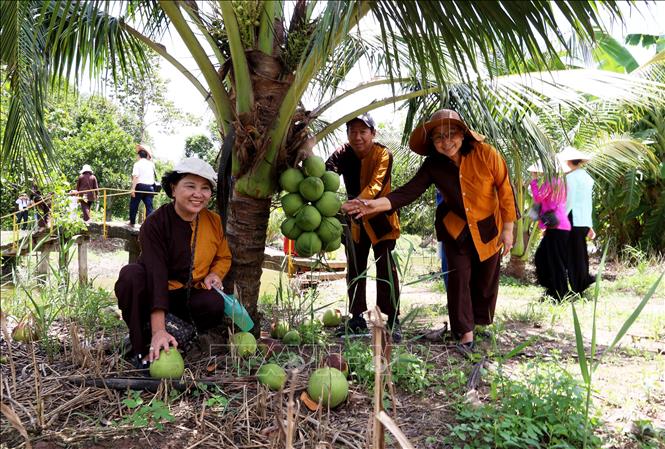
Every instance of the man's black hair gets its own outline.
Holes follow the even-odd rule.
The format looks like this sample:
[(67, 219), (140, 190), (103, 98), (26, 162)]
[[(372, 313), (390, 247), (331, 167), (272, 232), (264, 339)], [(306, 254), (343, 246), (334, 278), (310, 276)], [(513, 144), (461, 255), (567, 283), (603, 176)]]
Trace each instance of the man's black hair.
[(142, 158), (148, 158), (148, 154), (147, 151), (143, 150), (139, 150), (138, 153), (139, 157)]

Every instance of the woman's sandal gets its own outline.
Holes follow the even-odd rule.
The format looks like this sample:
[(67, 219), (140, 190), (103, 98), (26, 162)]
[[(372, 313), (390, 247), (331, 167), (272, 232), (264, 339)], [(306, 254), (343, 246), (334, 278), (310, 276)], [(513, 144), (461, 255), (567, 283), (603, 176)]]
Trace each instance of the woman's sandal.
[(139, 355), (134, 355), (127, 359), (132, 365), (135, 369), (134, 373), (138, 376), (149, 377), (150, 375), (149, 373), (150, 363), (146, 361)]
[(455, 344), (455, 348), (458, 352), (467, 357), (469, 357), (473, 354), (475, 349), (475, 345), (474, 341), (469, 341), (471, 342), (459, 343)]

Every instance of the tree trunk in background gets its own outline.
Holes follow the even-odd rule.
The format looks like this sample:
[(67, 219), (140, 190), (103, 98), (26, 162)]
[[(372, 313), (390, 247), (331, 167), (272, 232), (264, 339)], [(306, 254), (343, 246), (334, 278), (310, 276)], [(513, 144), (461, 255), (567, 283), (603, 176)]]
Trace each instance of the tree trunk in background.
[[(105, 212), (107, 221), (112, 221), (112, 207), (114, 199), (114, 197), (108, 197), (107, 195), (106, 211)], [(103, 209), (104, 204), (103, 203), (103, 197), (101, 194), (97, 200)]]
[(510, 259), (503, 271), (505, 275), (513, 277), (519, 280), (526, 280), (526, 261), (522, 258), (511, 255)]
[(227, 292), (236, 292), (239, 300), (245, 307), (255, 323), (252, 333), (260, 333), (261, 318), (257, 308), (264, 255), (266, 235), (270, 212), (271, 199), (256, 199), (239, 194), (234, 190), (230, 201), (229, 214), (226, 231), (226, 235), (233, 259), (231, 270), (224, 280), (224, 287)]

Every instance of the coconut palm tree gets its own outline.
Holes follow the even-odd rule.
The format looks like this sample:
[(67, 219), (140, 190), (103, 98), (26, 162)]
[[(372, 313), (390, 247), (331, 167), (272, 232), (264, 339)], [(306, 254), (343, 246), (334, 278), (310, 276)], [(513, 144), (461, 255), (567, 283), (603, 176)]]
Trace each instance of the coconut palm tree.
[[(528, 2), (500, 1), (495, 2), (383, 0), (310, 1), (262, 0), (199, 2), (193, 0), (61, 1), (2, 1), (0, 59), (12, 92), (2, 144), (2, 168), (23, 166), (25, 171), (36, 171), (56, 160), (42, 119), (43, 102), (51, 81), (64, 77), (78, 79), (85, 75), (96, 77), (109, 71), (113, 77), (140, 76), (147, 68), (144, 46), (161, 55), (189, 80), (213, 113), (224, 143), (220, 159), (220, 207), (226, 209), (224, 198), (230, 195), (226, 230), (234, 261), (231, 276), (239, 296), (255, 316), (270, 204), (278, 174), (309, 151), (313, 145), (351, 117), (384, 104), (413, 99), (436, 92), (447, 92), (454, 83), (484, 102), (474, 120), (482, 123), (494, 107), (492, 85), (481, 82), (498, 56), (512, 66), (524, 66), (527, 61), (539, 67), (556, 67), (558, 57), (554, 42), (566, 43), (556, 18), (568, 24), (581, 40), (591, 39), (602, 8), (610, 17), (621, 17), (619, 2), (532, 0)], [(332, 103), (351, 94), (360, 96), (372, 85), (392, 86), (394, 96), (370, 104), (360, 101), (358, 107), (328, 124), (319, 119), (328, 106), (306, 110), (302, 97), (313, 93)], [(160, 42), (168, 31), (183, 41), (195, 66), (189, 67)], [(342, 93), (341, 89), (353, 68), (361, 65), (381, 76)], [(538, 144), (515, 149), (544, 157), (548, 148)], [(488, 120), (488, 136), (500, 138), (499, 130)], [(498, 96), (523, 101), (509, 89)], [(524, 118), (506, 114), (506, 120)], [(543, 96), (531, 90), (532, 97)]]

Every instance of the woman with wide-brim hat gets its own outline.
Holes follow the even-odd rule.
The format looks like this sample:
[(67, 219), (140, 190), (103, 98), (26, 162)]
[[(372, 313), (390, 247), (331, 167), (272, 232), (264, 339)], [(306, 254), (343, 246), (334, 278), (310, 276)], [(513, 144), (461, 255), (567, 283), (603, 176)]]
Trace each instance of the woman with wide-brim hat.
[(484, 142), (484, 137), (470, 129), (457, 112), (449, 109), (443, 109), (434, 113), (428, 121), (420, 125), (410, 134), (409, 145), (411, 150), (426, 157), (417, 174), (406, 184), (383, 198), (372, 200), (355, 200), (346, 204), (343, 210), (357, 217), (403, 207), (414, 201), (434, 183), (445, 199), (437, 208), (435, 226), (438, 241), (444, 241), (449, 271), (447, 295), (452, 334), (459, 339), (459, 349), (467, 353), (474, 348), (474, 325), (487, 325), (493, 323), (498, 287), (500, 258), (509, 252), (513, 244), (513, 224), (518, 215), (505, 161), (492, 146)]
[(76, 189), (80, 196), (79, 202), (82, 211), (83, 219), (87, 223), (90, 219), (90, 210), (94, 201), (97, 199), (98, 193), (98, 182), (93, 172), (92, 167), (88, 164), (84, 164), (81, 169), (79, 177), (77, 178)]
[(594, 181), (584, 168), (584, 164), (593, 158), (592, 156), (573, 147), (569, 146), (556, 155), (558, 159), (567, 171), (566, 178), (566, 187), (567, 191), (566, 210), (569, 220), (572, 225), (568, 242), (568, 260), (567, 267), (569, 284), (572, 292), (581, 294), (596, 280), (589, 273), (589, 261), (586, 238), (595, 239), (592, 215), (593, 210), (592, 197)]
[(556, 301), (561, 301), (568, 293), (567, 265), (568, 261), (568, 242), (571, 226), (566, 213), (566, 191), (565, 182), (562, 178), (562, 170), (559, 164), (555, 164), (558, 172), (547, 177), (539, 183), (539, 179), (545, 171), (539, 161), (526, 168), (532, 177), (530, 185), (535, 205), (539, 205), (536, 219), (543, 235), (535, 254), (534, 259), (538, 283), (546, 289), (545, 294)]
[(137, 262), (123, 267), (115, 286), (115, 292), (122, 315), (128, 327), (133, 359), (137, 366), (157, 359), (161, 349), (168, 350), (170, 346), (178, 346), (177, 336), (170, 332), (167, 318), (172, 315), (185, 322), (195, 325), (198, 330), (204, 331), (222, 324), (224, 316), (224, 301), (212, 288), (221, 288), (222, 282), (231, 265), (231, 254), (222, 228), (220, 216), (206, 208), (216, 187), (217, 175), (213, 168), (203, 160), (196, 158), (188, 158), (181, 161), (161, 179), (164, 192), (174, 201), (162, 206), (147, 218), (141, 228), (139, 238), (141, 252)]

